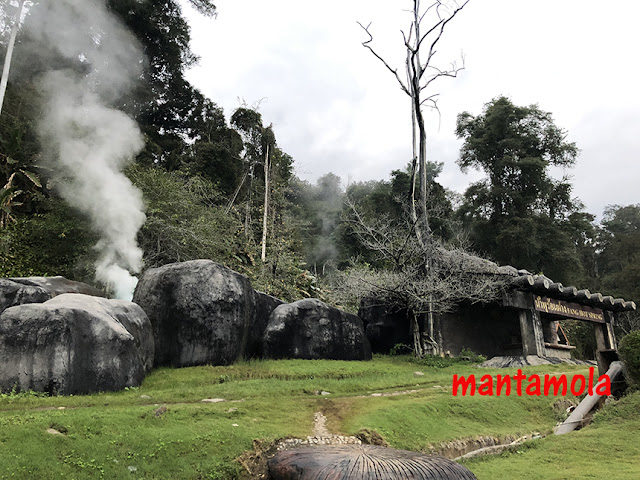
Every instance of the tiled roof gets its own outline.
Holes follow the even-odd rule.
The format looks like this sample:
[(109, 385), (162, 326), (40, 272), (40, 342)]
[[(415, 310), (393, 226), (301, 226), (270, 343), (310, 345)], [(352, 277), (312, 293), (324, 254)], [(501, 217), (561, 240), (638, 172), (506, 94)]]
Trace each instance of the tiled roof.
[[(534, 275), (525, 270), (518, 270), (511, 283), (511, 287), (517, 289), (531, 292), (535, 294), (560, 299), (566, 300), (602, 309), (616, 312), (629, 311), (636, 311), (636, 306), (635, 302), (604, 295), (598, 292), (592, 293), (587, 289), (581, 289), (571, 286), (563, 286), (561, 283), (555, 282), (543, 275)], [(498, 267), (501, 269), (511, 269), (514, 267)]]

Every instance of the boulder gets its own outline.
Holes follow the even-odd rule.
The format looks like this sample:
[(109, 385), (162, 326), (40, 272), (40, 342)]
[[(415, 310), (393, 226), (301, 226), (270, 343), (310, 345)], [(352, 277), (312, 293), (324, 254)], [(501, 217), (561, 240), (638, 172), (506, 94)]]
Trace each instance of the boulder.
[(264, 355), (269, 358), (329, 359), (346, 360), (371, 360), (371, 348), (365, 334), (362, 322), (359, 317), (329, 306), (317, 299), (305, 299), (276, 307), (271, 314), (264, 336)]
[(43, 303), (51, 298), (50, 294), (45, 290), (38, 286), (24, 285), (6, 278), (0, 278), (0, 313), (6, 309), (12, 306), (31, 303)]
[(140, 385), (145, 375), (153, 365), (154, 347), (151, 325), (143, 310), (136, 304), (122, 300), (112, 300), (79, 294), (63, 294), (43, 303), (25, 304), (8, 308), (0, 316), (0, 390), (10, 390), (15, 387), (21, 390), (31, 390), (63, 394), (80, 394), (98, 391), (112, 391)]
[(257, 294), (246, 277), (209, 260), (194, 260), (150, 269), (143, 273), (136, 288), (133, 300), (145, 310), (153, 326), (156, 349), (156, 365), (172, 365), (178, 367), (212, 364), (217, 365), (229, 364), (243, 357), (259, 353), (264, 320), (279, 301), (264, 294)]
[(12, 278), (0, 278), (0, 312), (12, 306), (30, 303), (42, 303), (58, 295), (65, 293), (77, 293), (95, 296), (104, 296), (103, 292), (85, 283), (72, 281), (60, 276), (54, 277), (34, 277)]
[(378, 353), (388, 354), (392, 348), (399, 344), (411, 346), (413, 342), (410, 330), (410, 325), (407, 316), (406, 310), (402, 310), (379, 301), (373, 297), (362, 298), (359, 310), (358, 315), (365, 324), (365, 332), (367, 337), (371, 344), (372, 352)]

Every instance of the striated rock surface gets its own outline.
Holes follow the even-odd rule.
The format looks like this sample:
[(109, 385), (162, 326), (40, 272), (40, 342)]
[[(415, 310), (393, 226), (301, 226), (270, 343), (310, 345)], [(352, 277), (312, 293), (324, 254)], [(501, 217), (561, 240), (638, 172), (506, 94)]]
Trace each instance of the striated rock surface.
[(111, 391), (139, 385), (153, 364), (154, 346), (151, 325), (143, 310), (134, 303), (79, 294), (63, 294), (43, 303), (25, 304), (8, 308), (0, 316), (0, 390), (10, 390), (14, 388), (64, 394), (78, 394), (99, 391)]
[(358, 317), (329, 306), (317, 299), (304, 299), (293, 303), (280, 305), (272, 311), (264, 336), (264, 352), (266, 357), (271, 358), (330, 359), (345, 360), (371, 360), (371, 346), (365, 335), (362, 320)]
[(319, 480), (342, 479), (375, 480), (398, 480), (402, 479), (427, 480), (476, 480), (475, 475), (465, 467), (451, 460), (440, 457), (426, 455), (421, 453), (369, 445), (337, 445), (335, 446), (324, 446), (304, 447), (281, 451), (268, 461), (269, 479), (274, 480)]

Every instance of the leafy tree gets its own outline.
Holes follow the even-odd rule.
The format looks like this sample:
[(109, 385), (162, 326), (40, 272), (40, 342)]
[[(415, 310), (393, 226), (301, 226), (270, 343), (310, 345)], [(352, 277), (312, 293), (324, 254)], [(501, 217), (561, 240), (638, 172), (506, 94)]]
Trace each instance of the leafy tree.
[(523, 218), (530, 214), (545, 212), (553, 219), (571, 209), (570, 186), (566, 181), (556, 182), (548, 175), (548, 166), (568, 167), (574, 165), (578, 150), (574, 143), (565, 142), (566, 133), (554, 124), (550, 113), (542, 111), (536, 105), (518, 107), (505, 97), (499, 97), (486, 104), (482, 114), (475, 117), (466, 111), (458, 115), (456, 130), (456, 135), (464, 140), (458, 163), (463, 170), (473, 167), (483, 171), (489, 178), (475, 184), (470, 191), (473, 206), (479, 208), (483, 216), (496, 221), (505, 217)]
[(507, 97), (499, 97), (486, 104), (483, 113), (475, 117), (465, 111), (458, 116), (456, 134), (464, 140), (458, 162), (462, 169), (476, 168), (486, 173), (486, 178), (470, 186), (466, 191), (460, 214), (472, 231), (472, 238), (476, 248), (490, 254), (498, 261), (545, 274), (561, 282), (581, 276), (580, 256), (576, 244), (585, 241), (584, 236), (589, 234), (590, 227), (585, 221), (588, 217), (579, 212), (583, 205), (571, 198), (571, 187), (566, 177), (559, 181), (550, 177), (548, 169), (552, 166), (571, 167), (579, 153), (575, 144), (566, 141), (566, 133), (554, 124), (551, 114), (541, 110), (535, 105), (524, 107), (515, 106)]
[(222, 193), (230, 197), (234, 190), (243, 177), (243, 166), (241, 155), (243, 148), (243, 140), (238, 131), (227, 125), (222, 109), (210, 101), (206, 99), (202, 115), (197, 118), (199, 135), (197, 139), (182, 158), (179, 163), (180, 169), (194, 175), (200, 175), (212, 181)]
[[(128, 97), (123, 99), (120, 106), (136, 117), (147, 139), (146, 148), (140, 155), (139, 160), (149, 163), (160, 163), (170, 169), (180, 168), (180, 159), (187, 149), (187, 140), (199, 139), (202, 134), (202, 118), (207, 118), (210, 111), (210, 102), (185, 79), (185, 71), (197, 61), (197, 57), (190, 49), (190, 29), (183, 15), (180, 3), (176, 0), (108, 0), (108, 8), (119, 17), (140, 42), (143, 48), (145, 69), (136, 87)], [(191, 4), (200, 12), (209, 16), (215, 15), (217, 8), (208, 0), (190, 0)]]
[[(602, 289), (608, 293), (630, 300), (640, 301), (640, 204), (626, 206), (614, 205), (609, 205), (605, 210), (598, 239), (597, 271)], [(640, 314), (633, 312), (621, 315), (618, 325), (625, 334), (640, 327)]]
[(42, 186), (42, 173), (37, 164), (39, 153), (32, 119), (37, 110), (37, 93), (28, 86), (18, 89), (13, 85), (9, 85), (0, 121), (0, 228), (5, 225), (16, 215), (22, 213), (33, 213), (44, 198), (45, 192)]
[(90, 221), (67, 205), (62, 199), (54, 195), (41, 201), (38, 212), (16, 217), (16, 221), (0, 232), (0, 277), (17, 276), (45, 276), (62, 275), (68, 278), (92, 283), (94, 279), (94, 265), (98, 252), (93, 248), (99, 237), (92, 231)]

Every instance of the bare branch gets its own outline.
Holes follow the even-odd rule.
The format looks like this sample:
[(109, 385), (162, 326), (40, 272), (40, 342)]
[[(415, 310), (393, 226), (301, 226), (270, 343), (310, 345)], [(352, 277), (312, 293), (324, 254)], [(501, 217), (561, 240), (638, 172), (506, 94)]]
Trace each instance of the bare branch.
[(417, 44), (417, 48), (419, 49), (423, 41), (425, 41), (428, 36), (439, 27), (440, 29), (437, 36), (433, 41), (430, 47), (428, 56), (425, 65), (430, 65), (431, 60), (435, 54), (435, 48), (442, 36), (445, 28), (448, 23), (466, 6), (469, 1), (470, 0), (466, 0), (463, 4), (455, 9), (448, 18), (442, 19), (435, 25), (426, 33), (421, 37)]
[(369, 44), (374, 40), (369, 30), (371, 23), (365, 28), (360, 22), (357, 22), (360, 27), (366, 32), (369, 37), (369, 39), (361, 43), (363, 46), (371, 51), (372, 54), (381, 61), (388, 70), (394, 75), (400, 86), (403, 91), (408, 95), (410, 95), (408, 88), (404, 84), (397, 73), (397, 69), (393, 69)]

